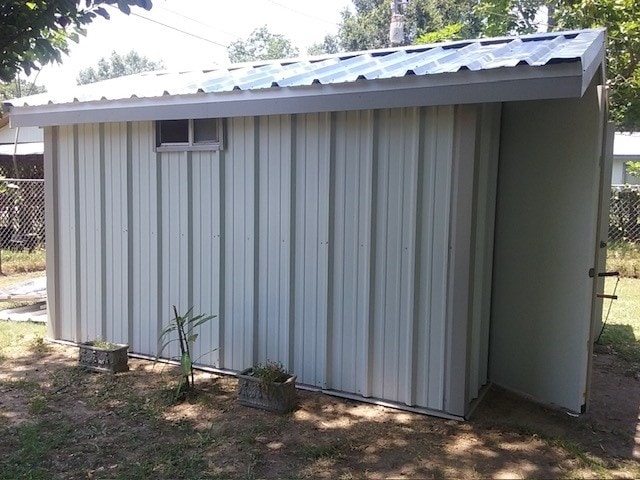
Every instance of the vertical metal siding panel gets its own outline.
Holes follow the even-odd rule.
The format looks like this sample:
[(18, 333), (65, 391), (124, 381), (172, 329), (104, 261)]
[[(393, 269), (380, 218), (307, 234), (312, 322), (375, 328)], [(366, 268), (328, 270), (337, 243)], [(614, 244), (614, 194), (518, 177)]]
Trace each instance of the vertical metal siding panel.
[[(351, 274), (351, 264), (346, 262), (350, 252), (352, 233), (349, 227), (353, 227), (354, 221), (347, 224), (349, 193), (354, 191), (353, 184), (349, 184), (349, 191), (346, 187), (348, 183), (348, 166), (355, 164), (356, 157), (349, 163), (350, 158), (346, 151), (349, 144), (347, 131), (348, 125), (347, 120), (348, 112), (339, 112), (334, 115), (336, 137), (335, 141), (334, 178), (334, 203), (333, 234), (332, 238), (334, 255), (331, 260), (333, 264), (333, 309), (331, 313), (333, 320), (333, 334), (330, 340), (332, 356), (331, 363), (332, 369), (330, 374), (331, 382), (328, 387), (343, 391), (355, 392), (355, 386), (352, 379), (356, 376), (345, 370), (355, 369), (355, 363), (348, 353), (355, 352), (353, 348), (348, 352), (343, 352), (343, 345), (348, 343), (349, 339), (356, 340), (354, 302), (348, 301), (350, 287), (357, 286)], [(348, 210), (356, 214), (355, 210)], [(350, 259), (355, 258), (351, 254)]]
[[(154, 356), (157, 352), (158, 327), (157, 310), (158, 300), (157, 296), (159, 283), (158, 273), (157, 228), (157, 202), (158, 196), (156, 180), (157, 171), (156, 156), (153, 147), (153, 124), (149, 122), (137, 122), (132, 125), (132, 177), (131, 208), (133, 216), (133, 251), (131, 261), (133, 265), (133, 280), (130, 290), (132, 295), (134, 328), (133, 343), (130, 348), (135, 352)], [(164, 324), (170, 318), (162, 318)]]
[(308, 114), (297, 116), (296, 174), (295, 251), (296, 262), (295, 267), (295, 368), (301, 383), (323, 386), (326, 380), (327, 326), (328, 272), (328, 241), (330, 138), (330, 114)]
[(50, 338), (57, 339), (61, 338), (62, 319), (59, 312), (59, 300), (61, 293), (59, 255), (60, 242), (59, 237), (60, 228), (59, 221), (59, 184), (60, 180), (59, 163), (59, 127), (47, 127), (44, 131), (44, 167), (45, 189), (45, 234), (47, 239), (46, 258), (48, 299), (47, 300), (47, 314), (48, 318), (47, 333)]
[(478, 146), (476, 157), (476, 167), (478, 171), (474, 202), (475, 208), (475, 229), (473, 249), (475, 253), (473, 268), (472, 317), (470, 364), (469, 399), (476, 398), (481, 387), (487, 383), (488, 344), (492, 270), (493, 264), (493, 240), (495, 224), (495, 205), (496, 201), (500, 107), (499, 103), (479, 107), (480, 114)]
[(401, 210), (402, 218), (402, 226), (401, 253), (402, 257), (400, 291), (400, 317), (401, 321), (399, 343), (400, 345), (398, 378), (403, 384), (399, 393), (399, 400), (403, 401), (408, 405), (414, 405), (416, 392), (414, 377), (414, 366), (416, 317), (415, 306), (416, 254), (417, 192), (417, 177), (419, 164), (420, 126), (420, 110), (417, 108), (405, 109), (405, 115), (403, 128), (404, 134), (405, 154), (402, 169), (403, 176), (401, 189), (403, 197)]
[(369, 369), (367, 347), (369, 342), (368, 309), (369, 302), (368, 289), (370, 274), (368, 267), (368, 260), (370, 256), (370, 235), (372, 155), (372, 111), (336, 113), (336, 123), (334, 189), (334, 226), (332, 239), (334, 243), (333, 272), (333, 309), (330, 316), (333, 320), (331, 388), (361, 394), (367, 394), (364, 380)]
[(468, 406), (469, 357), (471, 281), (473, 256), (472, 246), (473, 197), (475, 170), (477, 113), (476, 107), (465, 105), (455, 107), (455, 122), (453, 167), (450, 252), (447, 312), (445, 388), (445, 399), (444, 408), (449, 413), (462, 416), (467, 412)]
[(75, 300), (77, 293), (76, 263), (75, 216), (75, 202), (74, 185), (76, 172), (74, 170), (74, 138), (72, 126), (62, 126), (59, 130), (59, 263), (60, 297), (59, 301), (60, 319), (60, 334), (62, 339), (74, 341), (81, 340), (76, 335), (76, 324), (78, 316)]
[(82, 336), (80, 340), (87, 341), (102, 337), (101, 324), (102, 315), (98, 295), (94, 294), (101, 291), (100, 265), (101, 241), (100, 187), (99, 183), (100, 141), (97, 124), (89, 124), (78, 126), (78, 191), (79, 225), (77, 225), (79, 236), (79, 250), (77, 254), (80, 260), (80, 273), (78, 294), (80, 307), (79, 318), (81, 325)]
[(127, 130), (125, 123), (110, 123), (105, 125), (105, 144), (104, 148), (105, 156), (105, 216), (106, 242), (103, 253), (107, 257), (105, 277), (107, 283), (105, 291), (107, 335), (108, 340), (114, 342), (129, 342), (128, 333), (128, 303), (130, 294), (127, 283), (128, 250), (127, 245), (127, 154), (126, 141)]
[(194, 152), (192, 157), (193, 175), (193, 184), (192, 188), (193, 202), (193, 293), (194, 314), (216, 315), (216, 317), (198, 328), (199, 337), (194, 345), (194, 359), (200, 364), (219, 366), (219, 340), (218, 336), (219, 308), (220, 242), (220, 210), (219, 205), (220, 195), (219, 172), (220, 152)]
[(289, 264), (290, 247), (288, 242), (290, 237), (290, 204), (291, 140), (291, 119), (287, 116), (260, 117), (259, 140), (260, 155), (258, 169), (259, 194), (258, 209), (259, 226), (258, 241), (258, 360), (263, 362), (268, 359), (283, 362), (288, 368), (289, 314), (289, 297), (290, 293)]
[(225, 196), (224, 227), (225, 236), (224, 247), (225, 266), (224, 291), (224, 344), (223, 359), (225, 368), (240, 370), (249, 366), (253, 363), (254, 312), (256, 307), (254, 303), (255, 222), (254, 215), (255, 189), (255, 149), (256, 133), (254, 117), (230, 119), (231, 129), (228, 135), (229, 145), (225, 155), (225, 179), (224, 192)]
[(435, 190), (435, 199), (433, 212), (434, 228), (432, 278), (432, 289), (430, 293), (430, 325), (429, 340), (430, 344), (429, 353), (429, 386), (428, 407), (440, 409), (444, 408), (445, 342), (446, 316), (450, 231), (452, 169), (453, 155), (454, 117), (454, 106), (437, 107), (437, 146)]
[[(189, 240), (188, 221), (189, 187), (187, 172), (187, 152), (182, 152), (162, 153), (160, 160), (162, 164), (161, 190), (160, 194), (162, 207), (162, 245), (161, 260), (163, 264), (162, 281), (162, 295), (161, 299), (163, 319), (163, 324), (167, 324), (174, 316), (173, 305), (177, 308), (178, 314), (182, 315), (190, 308), (189, 301), (189, 285), (188, 258)], [(164, 355), (170, 358), (175, 358), (179, 356), (179, 351), (175, 343), (168, 347)]]
[[(411, 120), (406, 109), (380, 110), (380, 119), (378, 151), (378, 200), (376, 212), (375, 292), (373, 378), (378, 379), (373, 386), (374, 396), (394, 401), (402, 401), (407, 388), (402, 388), (402, 381), (406, 381), (406, 377), (400, 373), (407, 367), (405, 353), (407, 335), (406, 330), (412, 320), (411, 298), (403, 298), (402, 288), (412, 288), (413, 283), (411, 262), (402, 260), (407, 256), (411, 256), (413, 251), (412, 232), (415, 214), (415, 201), (409, 201), (413, 193), (410, 185), (405, 185), (406, 169), (411, 169), (415, 139), (407, 141), (403, 132), (407, 129), (412, 130)], [(405, 273), (404, 268), (410, 269)]]
[(415, 359), (415, 403), (421, 406), (442, 411), (444, 404), (444, 340), (447, 291), (446, 287), (448, 262), (450, 193), (453, 138), (453, 110), (449, 107), (431, 107), (422, 110), (422, 120), (419, 185), (419, 215), (416, 219), (420, 243), (417, 249), (419, 256), (416, 261), (417, 273), (416, 298)]

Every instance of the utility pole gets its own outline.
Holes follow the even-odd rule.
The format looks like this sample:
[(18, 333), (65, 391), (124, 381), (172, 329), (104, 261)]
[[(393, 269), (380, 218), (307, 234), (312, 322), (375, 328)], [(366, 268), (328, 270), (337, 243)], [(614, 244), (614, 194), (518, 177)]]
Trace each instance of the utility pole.
[(404, 14), (409, 0), (391, 0), (391, 13), (390, 32), (389, 36), (391, 47), (402, 45), (405, 43), (404, 21), (405, 19)]

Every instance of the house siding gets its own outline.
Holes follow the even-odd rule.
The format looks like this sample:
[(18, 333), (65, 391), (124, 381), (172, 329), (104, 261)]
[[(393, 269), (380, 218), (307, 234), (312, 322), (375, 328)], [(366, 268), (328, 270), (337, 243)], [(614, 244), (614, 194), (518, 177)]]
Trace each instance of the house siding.
[[(495, 170), (489, 163), (498, 156), (491, 149), (498, 139), (499, 106), (407, 108), (237, 118), (227, 119), (224, 150), (208, 152), (155, 152), (153, 122), (94, 124), (46, 129), (48, 156), (47, 181), (60, 192), (49, 211), (48, 247), (52, 249), (49, 285), (59, 299), (50, 313), (52, 335), (63, 340), (84, 341), (99, 337), (116, 342), (129, 342), (131, 352), (155, 356), (159, 331), (171, 318), (173, 304), (183, 313), (193, 305), (195, 313), (216, 314), (216, 319), (201, 328), (195, 352), (199, 364), (237, 371), (267, 359), (280, 361), (298, 375), (298, 382), (332, 391), (352, 394), (463, 416), (465, 407), (447, 407), (446, 396), (454, 376), (459, 403), (467, 404), (487, 381), (488, 326)], [(463, 138), (481, 147), (458, 148), (455, 132), (461, 110), (477, 126)], [(470, 265), (472, 281), (453, 282), (450, 266), (457, 256)], [(455, 197), (455, 165), (471, 170), (462, 204)], [(447, 339), (450, 315), (457, 315), (463, 338)], [(463, 225), (471, 233), (452, 249), (452, 229)], [(450, 372), (452, 349), (462, 356), (462, 371)], [(452, 309), (451, 298), (461, 298), (474, 307)], [(474, 208), (475, 195), (488, 192), (486, 203)], [(452, 219), (452, 208), (470, 213)], [(451, 286), (463, 292), (452, 297)], [(474, 175), (475, 164), (483, 173)]]

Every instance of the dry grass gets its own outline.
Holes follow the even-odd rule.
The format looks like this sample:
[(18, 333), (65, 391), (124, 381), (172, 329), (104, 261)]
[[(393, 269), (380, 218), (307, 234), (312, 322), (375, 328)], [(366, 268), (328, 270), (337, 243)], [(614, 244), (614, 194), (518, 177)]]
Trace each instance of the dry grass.
[[(178, 404), (171, 401), (176, 372), (173, 367), (130, 358), (130, 372), (116, 375), (92, 374), (76, 367), (77, 348), (43, 343), (44, 326), (0, 323), (0, 367), (0, 479), (99, 478), (119, 479), (228, 478), (496, 478), (567, 478), (640, 477), (640, 467), (632, 457), (636, 421), (628, 429), (595, 415), (576, 418), (532, 404), (505, 392), (491, 391), (470, 422), (454, 422), (341, 399), (299, 390), (300, 408), (290, 415), (277, 415), (236, 405), (235, 398), (236, 379), (199, 372), (196, 380), (197, 394)], [(606, 372), (611, 379), (615, 372)]]

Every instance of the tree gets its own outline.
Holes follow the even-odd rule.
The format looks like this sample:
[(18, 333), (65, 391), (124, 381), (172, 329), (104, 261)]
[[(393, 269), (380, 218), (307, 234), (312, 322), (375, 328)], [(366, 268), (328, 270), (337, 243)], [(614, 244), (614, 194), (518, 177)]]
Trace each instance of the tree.
[(123, 13), (130, 14), (130, 6), (138, 6), (148, 10), (153, 6), (150, 0), (4, 0), (0, 4), (0, 25), (2, 25), (0, 36), (0, 81), (10, 82), (21, 69), (28, 75), (33, 70), (38, 70), (42, 65), (54, 61), (61, 62), (62, 53), (68, 54), (68, 40), (78, 41), (79, 35), (85, 33), (84, 27), (93, 21), (98, 16), (108, 19), (109, 14), (103, 5), (116, 5)]
[(542, 26), (550, 30), (559, 29), (577, 29), (599, 27), (607, 27), (607, 76), (610, 89), (610, 119), (615, 123), (618, 130), (631, 131), (640, 129), (640, 22), (637, 15), (640, 10), (640, 0), (482, 0), (476, 11), (481, 17), (485, 26), (483, 33), (488, 36), (527, 33), (537, 30), (536, 13), (540, 13), (543, 8), (547, 10), (547, 19)]
[[(481, 32), (481, 22), (474, 12), (475, 0), (413, 0), (407, 4), (403, 13), (405, 17), (405, 44), (412, 44), (421, 36), (430, 32), (440, 32), (440, 38), (447, 33), (446, 28), (455, 25), (459, 25), (459, 30), (449, 28), (448, 33), (465, 38), (474, 38)], [(342, 13), (342, 18), (338, 35), (342, 49), (349, 51), (388, 47), (390, 43), (389, 37), (391, 16), (390, 4), (388, 0), (353, 0), (355, 12), (345, 9)]]
[(152, 61), (132, 50), (127, 54), (123, 56), (113, 51), (109, 60), (103, 57), (99, 60), (96, 68), (89, 67), (80, 71), (76, 81), (79, 85), (91, 83), (107, 79), (120, 77), (137, 73), (156, 70), (164, 68), (162, 61)]
[(640, 21), (637, 16), (640, 11), (640, 0), (583, 0), (562, 2), (556, 6), (556, 21), (560, 27), (573, 28), (607, 27), (607, 76), (610, 89), (610, 105), (611, 119), (619, 130), (633, 131), (640, 129)]
[(500, 36), (510, 34), (525, 34), (534, 33), (539, 30), (535, 20), (542, 7), (546, 7), (547, 4), (556, 3), (555, 1), (541, 0), (481, 0), (474, 11), (483, 19), (483, 35), (489, 37)]
[(6, 100), (34, 94), (42, 93), (46, 91), (45, 87), (32, 83), (20, 78), (18, 78), (11, 82), (0, 82), (0, 100)]
[(313, 44), (307, 50), (308, 55), (334, 54), (340, 52), (340, 47), (339, 38), (335, 35), (326, 35), (322, 42), (317, 42)]
[(294, 57), (299, 54), (298, 49), (292, 45), (291, 41), (282, 35), (271, 33), (265, 25), (254, 30), (245, 41), (239, 40), (231, 43), (228, 48), (229, 59), (233, 63)]

